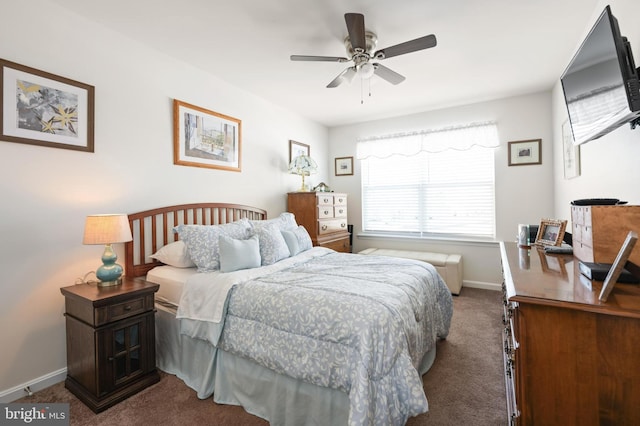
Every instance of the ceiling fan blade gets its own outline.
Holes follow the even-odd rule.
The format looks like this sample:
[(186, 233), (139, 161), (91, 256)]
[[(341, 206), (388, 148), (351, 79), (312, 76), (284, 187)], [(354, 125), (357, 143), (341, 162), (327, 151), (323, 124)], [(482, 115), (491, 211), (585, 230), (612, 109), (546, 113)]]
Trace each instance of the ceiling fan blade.
[(291, 55), (290, 58), (293, 61), (315, 61), (338, 62), (348, 62), (349, 60), (348, 58), (340, 57), (320, 56), (298, 55)]
[(338, 86), (344, 82), (344, 81), (351, 82), (355, 76), (357, 72), (355, 67), (349, 67), (341, 73), (332, 81), (325, 87), (330, 88), (334, 88)]
[(402, 82), (407, 78), (390, 69), (378, 63), (374, 63), (374, 74), (395, 85), (396, 85)]
[(357, 13), (345, 13), (345, 19), (347, 28), (351, 45), (354, 50), (361, 49), (362, 52), (366, 51), (366, 39), (365, 34), (364, 15)]
[(432, 34), (402, 43), (376, 51), (374, 55), (374, 58), (379, 60), (413, 52), (437, 46), (437, 41), (435, 35)]

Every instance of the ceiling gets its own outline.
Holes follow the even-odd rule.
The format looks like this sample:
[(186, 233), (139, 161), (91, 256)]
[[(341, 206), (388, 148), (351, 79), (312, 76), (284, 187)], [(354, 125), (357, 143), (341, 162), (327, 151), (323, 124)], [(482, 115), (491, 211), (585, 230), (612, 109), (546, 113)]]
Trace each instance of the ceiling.
[[(209, 72), (238, 87), (329, 127), (348, 124), (548, 90), (556, 83), (598, 12), (595, 8), (599, 0), (275, 0), (268, 1), (250, 0), (111, 0), (107, 1), (53, 0), (51, 1), (151, 47)], [(377, 33), (379, 49), (430, 34), (437, 35), (437, 47), (387, 59), (380, 63), (406, 77), (405, 81), (395, 86), (375, 76), (368, 82), (355, 78), (352, 83), (329, 89), (325, 86), (350, 64), (333, 62), (291, 62), (290, 55), (346, 56), (344, 42), (347, 32), (344, 16), (346, 12), (364, 13), (366, 29)]]

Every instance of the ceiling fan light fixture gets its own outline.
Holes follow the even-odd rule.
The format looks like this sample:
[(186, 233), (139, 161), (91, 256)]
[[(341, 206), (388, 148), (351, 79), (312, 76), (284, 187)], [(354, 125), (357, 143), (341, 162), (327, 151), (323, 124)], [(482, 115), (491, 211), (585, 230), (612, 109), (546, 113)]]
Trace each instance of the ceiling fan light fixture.
[(368, 62), (361, 66), (358, 73), (362, 79), (369, 79), (374, 75), (375, 69), (374, 65)]

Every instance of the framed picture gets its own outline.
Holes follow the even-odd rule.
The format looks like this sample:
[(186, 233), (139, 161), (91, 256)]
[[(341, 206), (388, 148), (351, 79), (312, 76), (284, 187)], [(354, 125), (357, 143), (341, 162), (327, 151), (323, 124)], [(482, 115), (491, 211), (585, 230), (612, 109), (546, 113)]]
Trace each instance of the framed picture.
[(571, 130), (567, 119), (562, 126), (563, 150), (564, 174), (564, 179), (571, 179), (580, 175), (580, 145), (574, 145)]
[(0, 91), (2, 98), (0, 105), (0, 140), (33, 145), (90, 152), (94, 152), (94, 90), (93, 86), (8, 61), (0, 59)]
[(174, 164), (241, 172), (241, 120), (180, 101), (174, 99)]
[(306, 144), (292, 140), (289, 140), (289, 164), (295, 158), (302, 155), (310, 156), (310, 146)]
[(620, 250), (611, 266), (603, 284), (601, 291), (599, 295), (599, 300), (605, 303), (607, 299), (625, 266), (638, 238), (637, 232), (629, 231), (625, 240), (622, 245)]
[(340, 157), (335, 159), (335, 175), (340, 176), (353, 175), (353, 157)]
[(508, 165), (511, 166), (541, 164), (541, 139), (536, 139), (534, 140), (525, 140), (508, 142), (508, 152), (509, 160)]
[(535, 244), (544, 245), (560, 246), (562, 243), (567, 222), (566, 220), (559, 220), (543, 219), (540, 224), (536, 238)]

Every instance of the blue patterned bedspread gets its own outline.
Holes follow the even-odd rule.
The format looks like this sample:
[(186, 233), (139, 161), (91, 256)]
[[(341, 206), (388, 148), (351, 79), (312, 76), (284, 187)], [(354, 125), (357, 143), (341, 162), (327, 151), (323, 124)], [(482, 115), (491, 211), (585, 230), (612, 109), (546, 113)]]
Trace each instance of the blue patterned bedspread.
[(217, 346), (226, 351), (252, 360), (277, 372), (318, 385), (339, 389), (348, 394), (350, 401), (349, 425), (404, 425), (408, 418), (427, 411), (428, 405), (417, 368), (424, 354), (434, 346), (437, 339), (447, 337), (452, 315), (452, 298), (449, 290), (432, 265), (408, 259), (329, 252), (324, 255), (275, 273), (252, 279), (234, 286), (229, 295), (223, 331)]

